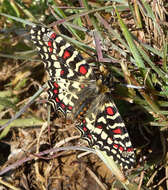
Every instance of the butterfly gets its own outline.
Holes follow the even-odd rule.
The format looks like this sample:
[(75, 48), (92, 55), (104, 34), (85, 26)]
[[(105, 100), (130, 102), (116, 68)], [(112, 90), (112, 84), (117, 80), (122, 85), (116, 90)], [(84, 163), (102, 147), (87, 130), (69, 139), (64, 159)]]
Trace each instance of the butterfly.
[(135, 162), (135, 154), (130, 140), (129, 135), (124, 123), (112, 98), (111, 93), (112, 86), (111, 73), (102, 65), (99, 66), (98, 71), (93, 66), (89, 65), (85, 59), (81, 55), (72, 45), (50, 29), (42, 26), (34, 26), (31, 30), (31, 40), (35, 46), (42, 60), (49, 75), (50, 79), (48, 82), (48, 101), (53, 107), (55, 111), (60, 112), (66, 117), (71, 116), (79, 121), (76, 127), (81, 132), (81, 138), (87, 141), (92, 148), (97, 148), (102, 151), (103, 151), (124, 169), (131, 168)]

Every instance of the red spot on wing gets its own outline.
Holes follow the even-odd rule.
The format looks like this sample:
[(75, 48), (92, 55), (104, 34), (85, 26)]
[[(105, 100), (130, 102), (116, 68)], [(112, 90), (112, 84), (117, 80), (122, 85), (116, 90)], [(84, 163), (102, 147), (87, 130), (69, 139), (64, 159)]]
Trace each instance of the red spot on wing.
[(55, 82), (54, 81), (54, 86), (57, 88), (60, 86)]
[(48, 43), (49, 48), (50, 47), (51, 47), (52, 44), (50, 40)]
[(114, 115), (114, 112), (112, 107), (107, 107), (106, 110), (107, 114), (110, 115)]
[(83, 88), (86, 86), (83, 84), (81, 84), (80, 87)]
[(61, 106), (64, 110), (65, 106), (64, 103), (63, 105), (62, 103)]
[(132, 152), (133, 150), (133, 148), (128, 148), (127, 150), (128, 152)]
[(116, 144), (113, 145), (115, 146), (113, 147), (118, 148), (118, 145)]
[(72, 106), (69, 106), (68, 109), (71, 110), (72, 110)]
[(122, 152), (124, 149), (124, 148), (120, 146), (119, 148)]
[(54, 92), (56, 94), (58, 94), (58, 90), (55, 89)]
[(54, 38), (55, 40), (56, 34), (57, 33), (52, 33), (51, 38)]
[(116, 129), (112, 131), (116, 134), (121, 134), (121, 132), (122, 134), (121, 129)]
[(89, 133), (88, 136), (91, 140), (92, 138), (92, 137)]
[(85, 128), (84, 126), (83, 129), (86, 133), (87, 129), (86, 126)]
[(60, 101), (57, 97), (55, 98), (56, 102), (60, 102)]
[(66, 50), (63, 55), (63, 58), (66, 59), (69, 57), (70, 57), (70, 52)]
[(86, 122), (86, 120), (83, 120), (84, 125)]
[(64, 70), (61, 70), (60, 75), (63, 75), (64, 74)]
[(102, 129), (102, 127), (103, 126), (100, 125), (96, 126), (97, 128)]
[(79, 72), (83, 75), (85, 75), (87, 72), (87, 68), (83, 65), (82, 64), (79, 68)]
[(53, 50), (54, 49), (50, 47), (49, 50), (51, 54)]

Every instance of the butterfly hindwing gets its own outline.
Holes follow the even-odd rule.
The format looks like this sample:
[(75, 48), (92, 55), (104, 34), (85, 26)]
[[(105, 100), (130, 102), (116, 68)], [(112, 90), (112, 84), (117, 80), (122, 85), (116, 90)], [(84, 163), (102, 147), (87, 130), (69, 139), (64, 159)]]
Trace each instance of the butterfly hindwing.
[[(67, 114), (71, 113), (72, 109), (75, 107), (75, 103), (78, 99), (79, 98), (77, 94), (80, 92), (84, 85), (81, 83), (76, 81), (66, 80), (68, 79), (56, 78), (58, 79), (50, 80), (48, 82), (48, 99), (49, 103), (53, 106), (54, 110), (62, 112), (66, 117), (67, 115)], [(85, 85), (86, 87), (86, 84)]]
[[(90, 114), (85, 116), (85, 118), (81, 124), (76, 127), (81, 131), (82, 137), (85, 141), (86, 140), (91, 147), (97, 148), (107, 153), (107, 155), (111, 157), (125, 169), (131, 168), (133, 165), (135, 161), (135, 156), (129, 136), (127, 130), (123, 121), (114, 103), (111, 99), (106, 96), (103, 104), (100, 103), (98, 108)], [(100, 100), (100, 98), (96, 98), (93, 102), (92, 104), (95, 105), (97, 100), (97, 99)], [(92, 105), (91, 106), (90, 110), (91, 108), (92, 110)]]

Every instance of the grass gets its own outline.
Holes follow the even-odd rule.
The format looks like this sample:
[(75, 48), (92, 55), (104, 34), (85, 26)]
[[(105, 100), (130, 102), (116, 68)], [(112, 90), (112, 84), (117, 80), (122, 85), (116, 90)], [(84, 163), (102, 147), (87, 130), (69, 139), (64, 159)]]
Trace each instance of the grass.
[[(24, 2), (3, 0), (0, 6), (0, 24), (1, 28), (0, 39), (0, 82), (1, 86), (0, 97), (0, 122), (1, 126), (15, 116), (15, 120), (3, 130), (0, 135), (1, 141), (1, 149), (3, 149), (3, 143), (11, 144), (11, 152), (2, 151), (0, 154), (2, 160), (1, 171), (8, 165), (13, 164), (22, 158), (26, 159), (13, 170), (12, 182), (7, 179), (4, 172), (3, 179), (7, 184), (0, 182), (6, 186), (11, 185), (10, 189), (18, 189), (23, 186), (22, 182), (17, 183), (17, 176), (24, 176), (29, 185), (29, 189), (46, 189), (49, 184), (49, 180), (53, 181), (49, 186), (58, 188), (70, 186), (70, 189), (76, 189), (95, 188), (98, 183), (100, 189), (120, 188), (131, 189), (155, 189), (159, 188), (168, 189), (167, 176), (167, 127), (168, 123), (167, 118), (168, 113), (167, 108), (168, 87), (167, 66), (167, 50), (168, 32), (166, 11), (168, 7), (168, 3), (164, 0), (154, 1), (136, 1), (130, 2), (124, 1), (97, 1), (83, 0), (75, 2), (65, 1), (31, 1)], [(44, 102), (46, 98), (45, 91), (41, 94), (44, 89), (38, 90), (47, 80), (45, 70), (30, 41), (29, 31), (33, 23), (42, 23), (53, 28), (78, 49), (82, 51), (82, 55), (87, 59), (89, 63), (100, 64), (97, 60), (101, 60), (108, 67), (109, 71), (113, 74), (115, 87), (113, 94), (113, 98), (124, 120), (127, 127), (133, 144), (136, 149), (137, 162), (135, 168), (125, 177), (121, 179), (105, 169), (105, 167), (95, 155), (91, 155), (84, 157), (79, 162), (76, 158), (75, 151), (67, 152), (63, 150), (63, 155), (57, 155), (55, 159), (37, 155), (38, 153), (53, 147), (55, 143), (76, 135), (72, 122), (66, 123), (61, 118), (51, 114), (50, 128), (38, 128), (45, 125), (45, 121), (49, 121), (48, 111)], [(102, 54), (96, 48), (94, 42), (95, 35), (94, 30), (101, 41), (102, 45), (96, 43), (97, 47), (103, 49)], [(123, 87), (121, 84), (130, 84), (136, 86), (145, 86), (139, 89)], [(25, 160), (31, 156), (34, 155), (33, 159), (40, 161), (35, 163)], [(69, 145), (73, 145), (80, 141), (68, 141)], [(8, 158), (9, 154), (16, 156)], [(90, 182), (90, 177), (95, 180)], [(89, 170), (93, 171), (88, 174)]]

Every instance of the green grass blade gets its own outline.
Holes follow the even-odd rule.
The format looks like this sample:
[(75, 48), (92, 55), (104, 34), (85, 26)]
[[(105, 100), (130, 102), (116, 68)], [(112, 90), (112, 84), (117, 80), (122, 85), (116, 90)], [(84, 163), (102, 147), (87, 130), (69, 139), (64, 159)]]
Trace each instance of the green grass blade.
[(138, 68), (144, 68), (145, 70), (145, 67), (143, 59), (142, 59), (138, 50), (135, 44), (131, 34), (128, 29), (126, 25), (125, 25), (118, 12), (117, 9), (115, 9), (116, 11), (120, 26), (123, 32), (123, 34), (125, 38), (126, 39), (129, 46), (131, 52), (135, 60), (135, 63)]

